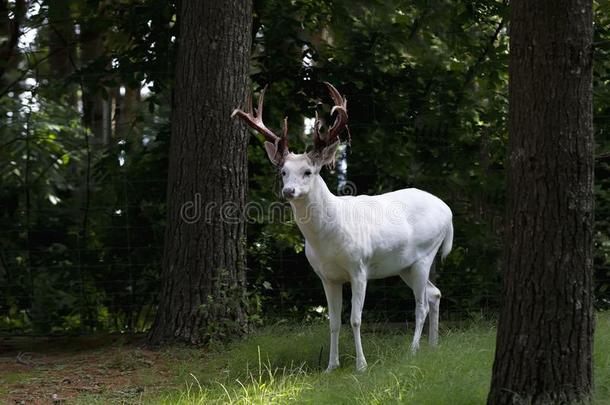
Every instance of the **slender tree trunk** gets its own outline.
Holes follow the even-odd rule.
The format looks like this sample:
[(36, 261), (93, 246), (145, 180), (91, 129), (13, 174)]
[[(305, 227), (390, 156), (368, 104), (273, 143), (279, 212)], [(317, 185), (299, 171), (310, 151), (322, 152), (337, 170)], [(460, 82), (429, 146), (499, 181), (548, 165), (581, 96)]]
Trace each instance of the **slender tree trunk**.
[(586, 401), (592, 390), (592, 355), (594, 316), (592, 290), (593, 168), (592, 104), (592, 3), (585, 0), (543, 0), (537, 1), (511, 0), (509, 84), (509, 174), (503, 296), (489, 404), (558, 404)]
[(73, 69), (70, 58), (74, 57), (74, 23), (71, 16), (70, 9), (63, 0), (48, 0), (49, 32), (48, 36), (50, 57), (49, 58), (50, 69), (55, 79), (65, 79), (67, 75), (71, 73)]
[[(9, 7), (9, 2), (6, 0), (0, 0), (0, 38), (4, 38), (0, 43), (0, 86), (0, 90), (5, 91), (5, 87), (12, 79), (6, 80), (5, 74), (11, 72), (17, 68), (21, 59), (18, 45), (19, 39), (22, 34), (22, 26), (26, 17), (27, 7), (27, 0), (16, 0), (13, 8)], [(10, 16), (12, 13), (12, 19)]]
[(246, 327), (245, 296), (245, 225), (240, 215), (245, 205), (247, 180), (247, 135), (243, 126), (230, 118), (231, 111), (244, 102), (247, 89), (251, 34), (251, 0), (221, 0), (212, 2), (179, 1), (179, 48), (176, 62), (167, 204), (168, 212), (163, 264), (162, 286), (157, 316), (149, 337), (151, 344), (158, 344), (168, 340), (179, 340), (197, 344), (209, 339), (242, 333)]
[[(49, 20), (48, 33), (49, 51), (50, 55), (49, 60), (49, 64), (53, 79), (60, 81), (65, 81), (69, 74), (73, 72), (74, 68), (73, 64), (76, 57), (75, 47), (76, 43), (75, 39), (74, 22), (72, 18), (70, 7), (66, 4), (65, 0), (48, 0), (48, 16)], [(69, 84), (61, 90), (67, 96), (67, 100), (73, 107), (77, 107), (77, 99), (76, 86), (73, 84)]]
[[(86, 124), (91, 130), (93, 136), (92, 145), (96, 148), (102, 148), (109, 144), (111, 136), (111, 103), (110, 96), (105, 97), (101, 90), (100, 84), (102, 76), (95, 77), (87, 77), (84, 83), (84, 94), (82, 95), (83, 105), (84, 120)], [(89, 25), (85, 24), (81, 28), (80, 40), (82, 65), (86, 65), (94, 62), (104, 54), (105, 50), (103, 32), (98, 25)], [(101, 13), (105, 12), (101, 3), (98, 10)], [(97, 74), (91, 72), (88, 74)]]
[(120, 95), (119, 89), (115, 93), (116, 106), (114, 116), (114, 137), (126, 137), (132, 139), (140, 132), (137, 123), (137, 108), (140, 101), (140, 88), (133, 88), (125, 85), (125, 95)]

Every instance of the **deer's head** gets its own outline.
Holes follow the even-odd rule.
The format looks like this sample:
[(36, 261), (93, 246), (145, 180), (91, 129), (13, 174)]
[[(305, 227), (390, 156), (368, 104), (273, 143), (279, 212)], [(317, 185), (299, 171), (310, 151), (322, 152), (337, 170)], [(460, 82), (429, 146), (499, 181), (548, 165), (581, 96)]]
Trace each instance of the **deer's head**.
[(297, 199), (306, 196), (311, 190), (317, 176), (323, 166), (334, 163), (335, 154), (340, 142), (339, 136), (343, 130), (347, 128), (347, 101), (329, 82), (325, 83), (335, 104), (331, 111), (331, 115), (336, 113), (336, 117), (332, 126), (326, 131), (322, 131), (322, 124), (318, 117), (317, 112), (313, 130), (313, 150), (300, 154), (291, 153), (288, 148), (288, 134), (287, 117), (284, 121), (283, 134), (280, 138), (263, 124), (263, 113), (264, 95), (266, 88), (261, 91), (256, 112), (253, 111), (251, 96), (250, 98), (249, 113), (238, 109), (233, 110), (232, 117), (238, 116), (247, 124), (265, 137), (264, 147), (270, 160), (279, 170), (283, 182), (282, 195), (288, 199)]

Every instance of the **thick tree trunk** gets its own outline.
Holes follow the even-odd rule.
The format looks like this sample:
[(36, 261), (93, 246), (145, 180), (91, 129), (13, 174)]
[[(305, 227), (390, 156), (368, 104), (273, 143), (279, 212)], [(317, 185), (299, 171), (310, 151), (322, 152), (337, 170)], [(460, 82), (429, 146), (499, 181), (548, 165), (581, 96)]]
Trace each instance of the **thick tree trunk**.
[(503, 297), (489, 404), (561, 404), (586, 400), (592, 389), (592, 353), (594, 322), (592, 286), (593, 171), (592, 102), (592, 3), (585, 0), (543, 0), (539, 1), (511, 0), (509, 85), (509, 175)]
[(167, 204), (168, 210), (160, 301), (157, 316), (149, 337), (150, 343), (157, 344), (170, 340), (179, 340), (197, 344), (209, 339), (242, 333), (246, 327), (245, 294), (245, 223), (239, 216), (245, 205), (247, 181), (247, 133), (244, 127), (230, 117), (232, 110), (244, 102), (247, 89), (251, 35), (251, 0), (221, 0), (212, 2), (180, 1), (178, 14), (180, 33), (174, 86)]

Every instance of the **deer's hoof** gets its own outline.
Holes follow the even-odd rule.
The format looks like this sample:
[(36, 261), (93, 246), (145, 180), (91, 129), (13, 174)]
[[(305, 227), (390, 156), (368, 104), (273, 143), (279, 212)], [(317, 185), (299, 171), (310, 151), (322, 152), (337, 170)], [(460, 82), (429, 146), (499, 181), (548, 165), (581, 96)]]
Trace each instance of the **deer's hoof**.
[(339, 367), (339, 366), (338, 362), (337, 364), (329, 364), (325, 371), (324, 372), (325, 374), (329, 374), (335, 369)]
[(357, 362), (356, 368), (357, 372), (365, 372), (367, 368), (367, 364), (366, 361), (361, 361), (363, 362)]
[(410, 348), (411, 354), (414, 355), (415, 355), (419, 348), (419, 344), (412, 344)]

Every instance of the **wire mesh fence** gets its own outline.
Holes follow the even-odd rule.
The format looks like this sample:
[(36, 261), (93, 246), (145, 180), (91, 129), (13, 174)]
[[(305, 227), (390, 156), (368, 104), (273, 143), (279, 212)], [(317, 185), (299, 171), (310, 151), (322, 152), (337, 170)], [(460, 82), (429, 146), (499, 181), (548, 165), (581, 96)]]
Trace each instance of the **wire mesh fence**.
[[(72, 206), (51, 203), (43, 198), (18, 213), (17, 217), (30, 217), (31, 221), (16, 221), (0, 231), (0, 237), (5, 242), (0, 253), (3, 277), (1, 306), (3, 320), (0, 324), (0, 334), (17, 334), (40, 335), (63, 333), (90, 333), (102, 330), (142, 332), (149, 327), (154, 318), (159, 289), (164, 230), (164, 221), (134, 221), (141, 213), (142, 201), (132, 201), (123, 194), (109, 202), (98, 194), (107, 192), (95, 182), (90, 182), (89, 203)], [(261, 311), (264, 319), (275, 320), (283, 318), (297, 320), (324, 317), (326, 304), (322, 286), (301, 252), (297, 253), (293, 247), (284, 247), (281, 254), (266, 257), (265, 269), (258, 268), (261, 259), (253, 253), (249, 258), (248, 277), (249, 287), (262, 301)], [(438, 265), (435, 278), (444, 296), (443, 317), (463, 317), (470, 311), (496, 307), (497, 299), (497, 284), (491, 280), (464, 279), (453, 267)], [(364, 319), (400, 321), (411, 319), (414, 306), (411, 291), (399, 278), (372, 281), (369, 285)], [(111, 187), (116, 190), (132, 190), (153, 185), (165, 188), (165, 179), (132, 179), (125, 174)], [(474, 301), (465, 307), (463, 303), (473, 299), (471, 292), (482, 288)], [(346, 286), (344, 309), (349, 310), (349, 292)], [(65, 219), (67, 223), (47, 222), (41, 218)], [(458, 231), (455, 246), (463, 245)], [(84, 216), (88, 216), (88, 224), (81, 223)], [(296, 232), (296, 225), (284, 225)], [(261, 227), (256, 221), (253, 227)], [(253, 229), (255, 235), (261, 229)]]
[[(164, 221), (142, 220), (142, 204), (123, 197), (101, 204), (95, 203), (99, 193), (106, 192), (92, 181), (89, 197), (91, 201), (86, 208), (89, 221), (84, 227), (82, 221), (84, 206), (71, 207), (47, 202), (30, 206), (27, 215), (40, 218), (64, 218), (70, 223), (59, 226), (53, 221), (16, 221), (0, 230), (0, 238), (4, 241), (0, 256), (3, 274), (0, 304), (3, 320), (0, 324), (0, 334), (43, 335), (69, 333), (91, 333), (102, 330), (140, 332), (147, 330), (154, 318), (159, 289), (164, 230)], [(447, 201), (453, 207), (456, 232), (453, 251), (461, 259), (437, 264), (432, 277), (442, 292), (441, 316), (445, 319), (463, 319), (473, 313), (492, 312), (498, 308), (500, 283), (499, 242), (489, 240), (498, 236), (489, 230), (499, 225), (498, 213), (483, 226), (465, 230), (462, 226), (472, 228), (472, 204), (461, 195)], [(300, 320), (325, 317), (326, 303), (323, 288), (302, 252), (296, 252), (294, 247), (284, 247), (280, 254), (267, 255), (264, 269), (260, 268), (261, 258), (251, 253), (249, 258), (248, 287), (262, 302), (261, 311), (263, 319), (271, 321), (282, 319)], [(411, 291), (399, 277), (374, 280), (368, 285), (364, 316), (365, 320), (397, 322), (413, 321), (414, 302)], [(132, 179), (124, 175), (121, 181), (114, 184), (114, 189), (129, 190), (156, 185), (164, 189), (165, 179)], [(608, 283), (608, 267), (597, 266), (598, 284)], [(346, 284), (344, 294), (344, 312), (349, 311), (349, 289)], [(483, 250), (476, 250), (478, 241), (474, 236), (487, 240)], [(427, 180), (429, 184), (444, 182), (438, 179)], [(286, 225), (296, 233), (296, 225)], [(250, 233), (255, 235), (261, 229), (253, 229)], [(484, 254), (477, 259), (467, 257)]]
[[(0, 334), (43, 335), (57, 333), (90, 333), (103, 330), (139, 332), (147, 330), (154, 319), (159, 289), (165, 227), (165, 206), (167, 141), (145, 131), (117, 138), (103, 150), (83, 152), (92, 140), (90, 134), (78, 132), (62, 140), (62, 149), (52, 153), (34, 142), (49, 139), (26, 130), (17, 140), (20, 145), (30, 145), (19, 163), (9, 162), (3, 170), (26, 170), (18, 176), (22, 183), (7, 186), (2, 194), (0, 268)], [(383, 122), (383, 109), (370, 94), (354, 93), (346, 95), (362, 108), (368, 121), (358, 121), (358, 114), (351, 125), (354, 147), (347, 155), (347, 173), (332, 172), (327, 177), (333, 188), (337, 188), (339, 174), (354, 184), (356, 194), (373, 194), (413, 185), (441, 196), (453, 210), (455, 233), (454, 252), (445, 263), (437, 263), (433, 277), (442, 292), (441, 316), (446, 319), (462, 319), (472, 313), (493, 312), (499, 304), (504, 168), (500, 163), (504, 156), (492, 148), (503, 149), (503, 138), (499, 135), (491, 148), (481, 132), (469, 140), (445, 127), (433, 125), (414, 126), (411, 121)], [(264, 241), (261, 236), (266, 230), (263, 217), (249, 223), (249, 245), (264, 243), (274, 248), (261, 251), (248, 249), (248, 290), (263, 303), (259, 309), (264, 320), (292, 319), (301, 320), (325, 316), (326, 301), (321, 283), (308, 264), (299, 242), (289, 246), (270, 234)], [(370, 320), (400, 322), (413, 319), (414, 304), (411, 291), (398, 277), (371, 281), (368, 287), (364, 316)], [(73, 166), (67, 165), (62, 175), (66, 188), (46, 187), (43, 181), (53, 175), (44, 159), (35, 157), (35, 153), (51, 155), (51, 162), (68, 155), (82, 160)], [(391, 150), (370, 152), (375, 146), (368, 138), (384, 139), (401, 130), (400, 144)], [(610, 272), (603, 262), (595, 262), (598, 285), (610, 285)], [(298, 235), (297, 227), (286, 217), (283, 226), (275, 231)], [(273, 176), (271, 168), (255, 166), (251, 176)], [(344, 295), (344, 312), (349, 310), (349, 291), (346, 285)], [(400, 161), (400, 173), (394, 174), (393, 160)], [(274, 198), (272, 190), (266, 190), (265, 198)], [(23, 122), (13, 120), (12, 125), (23, 126)], [(363, 159), (366, 164), (350, 164)], [(15, 146), (6, 142), (2, 148)]]

